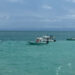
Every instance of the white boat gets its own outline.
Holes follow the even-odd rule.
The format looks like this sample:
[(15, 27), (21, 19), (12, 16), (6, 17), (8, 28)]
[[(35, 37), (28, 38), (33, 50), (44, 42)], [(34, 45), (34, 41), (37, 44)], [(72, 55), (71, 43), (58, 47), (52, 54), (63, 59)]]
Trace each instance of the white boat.
[(37, 37), (36, 40), (37, 41), (30, 41), (29, 44), (33, 45), (37, 45), (48, 44), (50, 42), (55, 42), (57, 40), (53, 40), (53, 36), (45, 36), (41, 37)]

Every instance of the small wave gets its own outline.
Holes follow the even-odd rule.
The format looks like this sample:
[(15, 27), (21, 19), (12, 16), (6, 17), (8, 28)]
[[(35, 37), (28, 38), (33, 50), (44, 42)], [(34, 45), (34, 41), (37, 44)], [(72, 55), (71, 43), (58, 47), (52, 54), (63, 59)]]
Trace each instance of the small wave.
[(56, 71), (56, 75), (59, 75), (59, 73), (61, 69), (63, 66), (59, 66)]
[(69, 63), (66, 65), (70, 68), (72, 68), (72, 64), (70, 63)]
[[(59, 75), (60, 72), (66, 72), (68, 69), (70, 71), (72, 67), (72, 63), (68, 63), (65, 65), (61, 65), (57, 67), (56, 71), (56, 75)], [(67, 70), (66, 71), (64, 70), (66, 67)]]

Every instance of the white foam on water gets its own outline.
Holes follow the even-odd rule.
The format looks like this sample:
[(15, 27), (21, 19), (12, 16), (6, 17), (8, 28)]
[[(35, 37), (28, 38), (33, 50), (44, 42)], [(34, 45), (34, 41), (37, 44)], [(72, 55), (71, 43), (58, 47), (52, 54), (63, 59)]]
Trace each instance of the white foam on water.
[(59, 72), (63, 72), (64, 73), (66, 71), (60, 70), (66, 68), (71, 69), (72, 67), (72, 63), (68, 63), (68, 64), (62, 66), (61, 64), (58, 68), (57, 66), (56, 73), (56, 75), (59, 75)]
[(63, 66), (59, 66), (58, 68), (57, 66), (56, 75), (60, 75), (59, 74), (60, 71)]
[(69, 63), (67, 64), (70, 69), (72, 66), (72, 65), (73, 64)]

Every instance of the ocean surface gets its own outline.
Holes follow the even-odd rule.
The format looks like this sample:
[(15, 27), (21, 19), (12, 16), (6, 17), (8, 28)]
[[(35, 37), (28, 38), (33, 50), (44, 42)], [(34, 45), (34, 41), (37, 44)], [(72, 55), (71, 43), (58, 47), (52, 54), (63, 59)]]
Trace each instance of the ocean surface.
[[(1, 31), (0, 34), (0, 75), (75, 75), (75, 41), (67, 41), (66, 39), (68, 38), (75, 37), (75, 32), (69, 31), (54, 31), (50, 32), (42, 31), (37, 32), (33, 31), (20, 31), (22, 32), (18, 31), (17, 32), (15, 31)], [(56, 37), (56, 42), (50, 42), (49, 44), (43, 45), (29, 45), (28, 42), (34, 40), (35, 40), (35, 38), (39, 36), (39, 37), (44, 35), (52, 35)]]

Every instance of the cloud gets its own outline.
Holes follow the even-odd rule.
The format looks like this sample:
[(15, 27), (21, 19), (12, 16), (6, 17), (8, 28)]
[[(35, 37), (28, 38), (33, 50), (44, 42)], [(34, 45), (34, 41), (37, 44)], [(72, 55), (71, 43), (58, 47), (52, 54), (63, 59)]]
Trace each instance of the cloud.
[(75, 19), (75, 9), (69, 9), (67, 10), (68, 12), (66, 15), (62, 16), (62, 19), (72, 19), (70, 20)]
[(65, 22), (68, 23), (66, 22), (70, 23), (71, 21), (71, 23), (75, 21), (75, 14), (66, 14), (68, 15), (61, 16), (57, 16), (54, 21), (55, 22), (59, 22), (60, 23)]
[(48, 5), (43, 5), (42, 8), (50, 10), (52, 9), (52, 7)]
[(66, 0), (66, 1), (75, 3), (75, 0)]
[(61, 20), (53, 19), (48, 19), (44, 18), (46, 19), (42, 19), (38, 20), (41, 22), (48, 23), (57, 22)]
[(23, 3), (23, 0), (7, 0), (10, 2), (15, 3), (20, 2), (18, 3)]
[(0, 23), (3, 23), (9, 21), (10, 16), (9, 15), (0, 13)]
[(9, 18), (9, 16), (7, 16), (3, 15), (5, 16), (0, 16), (0, 20), (8, 20)]

